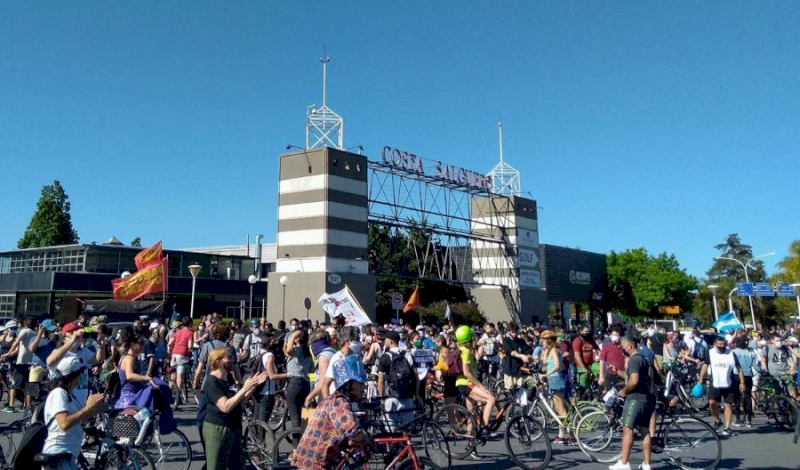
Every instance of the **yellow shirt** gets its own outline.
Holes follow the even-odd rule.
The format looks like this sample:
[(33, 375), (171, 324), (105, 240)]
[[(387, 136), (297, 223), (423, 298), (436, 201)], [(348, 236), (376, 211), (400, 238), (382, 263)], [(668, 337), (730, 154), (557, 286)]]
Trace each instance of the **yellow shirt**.
[[(461, 345), (459, 348), (461, 354), (462, 366), (465, 370), (468, 366), (473, 376), (473, 377), (477, 378), (478, 376), (477, 364), (473, 352), (469, 349)], [(458, 376), (456, 383), (457, 386), (467, 386), (471, 385), (470, 379), (467, 379), (463, 374)]]

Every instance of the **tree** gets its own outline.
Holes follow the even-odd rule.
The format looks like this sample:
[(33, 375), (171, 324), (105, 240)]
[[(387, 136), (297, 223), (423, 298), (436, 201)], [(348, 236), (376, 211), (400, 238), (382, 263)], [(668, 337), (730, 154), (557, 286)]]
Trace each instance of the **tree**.
[(607, 256), (608, 288), (609, 295), (608, 306), (629, 318), (638, 318), (642, 317), (655, 318), (661, 317), (659, 306), (678, 305), (683, 311), (691, 310), (692, 302), (689, 292), (697, 286), (697, 279), (687, 274), (680, 266), (675, 256), (664, 253), (654, 257), (643, 248), (639, 248), (618, 253), (613, 251)]
[(70, 213), (71, 206), (68, 200), (68, 196), (57, 179), (52, 185), (45, 185), (42, 189), (40, 198), (31, 220), (23, 236), (19, 241), (17, 247), (20, 249), (72, 244), (79, 242), (78, 232), (73, 228)]
[(141, 242), (141, 237), (136, 236), (130, 243), (130, 246), (133, 247), (142, 247)]
[[(724, 242), (715, 246), (715, 250), (721, 251), (718, 257), (733, 258), (744, 264), (753, 257), (752, 246), (742, 243), (738, 234), (734, 233), (727, 236)], [(707, 275), (710, 281), (715, 282), (724, 277), (731, 278), (744, 282), (746, 278), (744, 271), (739, 263), (730, 260), (722, 259), (716, 259), (707, 273)], [(766, 281), (767, 277), (762, 260), (756, 260), (749, 265), (749, 278), (751, 282), (761, 282)]]
[[(789, 247), (787, 256), (777, 263), (779, 271), (769, 278), (772, 285), (783, 283), (791, 284), (800, 282), (800, 239), (791, 242)], [(767, 322), (781, 325), (786, 323), (789, 318), (796, 315), (800, 315), (795, 298), (783, 297), (779, 297), (773, 300), (774, 312), (773, 310), (774, 317), (766, 318)]]

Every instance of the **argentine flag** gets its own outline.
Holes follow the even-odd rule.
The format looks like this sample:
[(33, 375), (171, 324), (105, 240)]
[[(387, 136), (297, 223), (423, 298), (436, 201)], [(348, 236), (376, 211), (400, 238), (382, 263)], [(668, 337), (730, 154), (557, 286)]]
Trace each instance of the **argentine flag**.
[(719, 319), (711, 325), (720, 332), (725, 332), (730, 330), (743, 329), (745, 328), (739, 321), (733, 312), (728, 312), (719, 317)]

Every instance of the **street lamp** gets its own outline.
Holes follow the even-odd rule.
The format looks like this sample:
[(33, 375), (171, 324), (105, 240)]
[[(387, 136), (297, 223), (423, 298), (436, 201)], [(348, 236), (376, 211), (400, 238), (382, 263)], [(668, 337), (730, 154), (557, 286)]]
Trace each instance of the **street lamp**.
[(716, 292), (719, 287), (718, 285), (713, 284), (707, 286), (712, 292), (713, 304), (713, 308), (714, 312), (715, 320), (719, 320), (717, 303), (716, 296)]
[(258, 280), (257, 276), (253, 275), (248, 276), (248, 281), (250, 285), (249, 309), (249, 317), (247, 318), (252, 318), (253, 291), (254, 287), (255, 284)]
[(282, 286), (283, 290), (282, 311), (282, 321), (286, 322), (285, 321), (285, 310), (286, 288), (286, 284), (287, 286), (289, 280), (288, 276), (284, 276), (286, 275), (280, 277), (279, 281)]
[(734, 313), (732, 298), (733, 293), (737, 291), (737, 287), (735, 287), (729, 292), (728, 301), (729, 307), (729, 311), (735, 315), (736, 316), (735, 311)]
[(191, 306), (190, 309), (190, 318), (194, 319), (193, 316), (195, 301), (195, 293), (196, 279), (200, 272), (202, 268), (199, 264), (193, 264), (188, 267), (189, 271), (192, 276), (193, 281), (192, 282)]
[(800, 320), (800, 283), (794, 283), (790, 285), (795, 291), (796, 295), (796, 299), (798, 307), (798, 318), (796, 319)]
[[(745, 263), (743, 263), (737, 259), (732, 257), (712, 257), (716, 259), (734, 261), (738, 263), (743, 267), (745, 274), (745, 280), (749, 285), (749, 278), (748, 269), (750, 262), (763, 257), (770, 256), (775, 254), (775, 252), (769, 252), (771, 253), (762, 254), (751, 258)], [(753, 329), (756, 330), (756, 324), (754, 315), (754, 311), (752, 299), (752, 296), (748, 296), (751, 316), (752, 321), (753, 325)]]

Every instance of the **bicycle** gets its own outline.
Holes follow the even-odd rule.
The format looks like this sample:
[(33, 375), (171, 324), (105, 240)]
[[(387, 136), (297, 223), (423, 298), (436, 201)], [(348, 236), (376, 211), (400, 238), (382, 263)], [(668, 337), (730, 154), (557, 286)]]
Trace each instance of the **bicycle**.
[(540, 379), (538, 375), (534, 374), (526, 382), (533, 391), (534, 397), (528, 406), (528, 410), (526, 414), (534, 419), (545, 429), (556, 432), (561, 428), (572, 434), (578, 429), (580, 420), (590, 413), (603, 410), (602, 404), (594, 401), (581, 401), (573, 396), (567, 403), (567, 415), (558, 415), (550, 403), (551, 398), (546, 382)]
[(272, 454), (275, 443), (275, 437), (273, 432), (265, 422), (249, 418), (245, 418), (243, 430), (243, 440), (246, 454), (251, 464), (258, 470), (267, 470), (273, 461), (273, 456)]
[[(653, 454), (664, 452), (672, 463), (684, 470), (710, 470), (716, 468), (722, 456), (722, 445), (719, 437), (712, 427), (703, 421), (690, 416), (686, 417), (679, 416), (675, 408), (667, 408), (658, 400), (654, 411), (659, 417), (656, 434), (653, 438)], [(608, 463), (616, 462), (622, 455), (621, 445), (623, 429), (621, 416), (625, 401), (617, 397), (609, 410), (591, 413), (582, 418), (577, 428), (577, 438), (579, 449), (593, 461)]]
[(166, 368), (169, 378), (167, 382), (173, 395), (173, 401), (172, 406), (173, 412), (177, 412), (181, 404), (188, 404), (193, 401), (195, 405), (199, 405), (199, 394), (192, 388), (193, 372), (194, 366), (191, 360), (184, 365), (183, 382), (183, 386), (180, 390), (177, 384), (177, 380), (172, 378), (174, 374), (177, 379), (177, 368), (171, 367)]
[(16, 453), (16, 448), (14, 434), (23, 433), (29, 424), (30, 420), (26, 416), (9, 424), (0, 426), (0, 468), (6, 468)]
[(796, 427), (798, 421), (797, 417), (798, 409), (794, 402), (788, 395), (788, 391), (784, 382), (780, 379), (767, 374), (762, 374), (758, 389), (759, 400), (757, 404), (759, 409), (766, 414), (768, 418), (773, 419), (777, 427), (788, 427), (790, 430)]
[[(155, 470), (154, 462), (148, 453), (139, 447), (132, 444), (129, 439), (124, 438), (116, 442), (108, 436), (106, 432), (94, 427), (86, 427), (84, 430), (86, 437), (82, 445), (81, 452), (77, 458), (77, 467), (82, 470)], [(34, 458), (34, 462), (51, 470), (57, 470), (61, 461), (73, 459), (72, 453), (47, 454), (39, 453)], [(93, 446), (97, 446), (97, 452), (89, 452)], [(93, 458), (93, 464), (89, 463), (89, 458)]]

